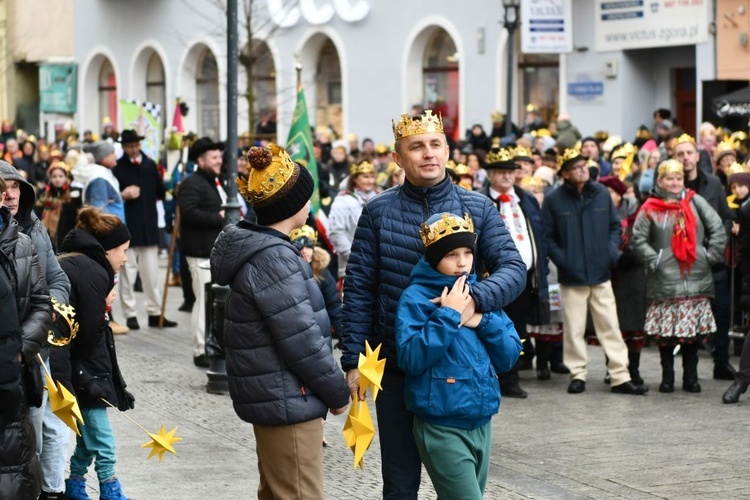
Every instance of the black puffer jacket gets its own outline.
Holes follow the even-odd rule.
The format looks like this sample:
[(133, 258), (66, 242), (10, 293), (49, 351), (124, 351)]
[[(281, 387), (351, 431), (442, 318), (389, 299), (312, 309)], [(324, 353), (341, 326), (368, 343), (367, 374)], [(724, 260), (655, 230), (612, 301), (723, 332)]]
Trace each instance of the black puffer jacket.
[(329, 321), (324, 301), (309, 265), (285, 235), (272, 229), (243, 222), (228, 227), (219, 235), (211, 255), (212, 279), (219, 284), (231, 286), (226, 300), (225, 343), (229, 389), (237, 415), (247, 422), (264, 425), (286, 425), (307, 421), (324, 416), (329, 408), (340, 408), (348, 403), (349, 393), (345, 379), (332, 354)]
[(200, 258), (208, 258), (215, 240), (224, 226), (224, 219), (219, 213), (222, 209), (222, 201), (216, 186), (214, 176), (199, 169), (180, 184), (178, 190), (178, 203), (180, 211), (180, 247), (185, 256)]
[[(101, 245), (90, 233), (80, 229), (73, 229), (66, 237), (61, 246), (62, 255), (58, 258), (61, 266), (72, 282), (71, 303), (76, 310), (76, 318), (79, 323), (79, 332), (69, 347), (69, 351), (53, 348), (51, 365), (56, 377), (73, 388), (81, 407), (107, 407), (99, 398), (104, 398), (122, 410), (130, 409), (132, 401), (125, 390), (126, 386), (118, 366), (114, 340), (106, 312), (106, 298), (114, 284), (114, 274)], [(66, 380), (69, 372), (72, 372), (70, 383)], [(69, 353), (69, 364), (64, 364)]]
[(47, 291), (31, 239), (20, 233), (18, 225), (6, 207), (0, 207), (2, 226), (0, 233), (0, 350), (1, 356), (0, 365), (0, 499), (36, 500), (41, 490), (41, 471), (35, 451), (35, 435), (28, 413), (29, 407), (21, 377), (22, 368), (17, 355), (21, 351), (28, 365), (25, 370), (40, 370), (35, 357), (46, 340), (46, 332), (51, 318)]

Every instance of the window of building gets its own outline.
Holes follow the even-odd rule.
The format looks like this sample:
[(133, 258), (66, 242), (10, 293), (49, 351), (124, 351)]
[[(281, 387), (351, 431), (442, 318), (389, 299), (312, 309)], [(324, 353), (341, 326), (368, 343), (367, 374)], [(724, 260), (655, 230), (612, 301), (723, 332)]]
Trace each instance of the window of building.
[(165, 77), (164, 68), (161, 59), (155, 51), (151, 56), (147, 65), (146, 80), (146, 101), (156, 104), (160, 106), (160, 123), (163, 131), (165, 130), (166, 120), (166, 102)]
[(277, 107), (276, 92), (276, 77), (274, 61), (268, 45), (262, 41), (254, 40), (248, 56), (247, 46), (245, 54), (241, 55), (241, 61), (247, 57), (245, 66), (248, 85), (252, 85), (252, 92), (247, 94), (248, 106), (252, 106), (253, 112), (250, 117), (250, 122), (246, 126), (240, 125), (240, 129), (255, 130), (256, 134), (267, 135), (266, 139), (276, 141), (275, 128)]
[[(525, 109), (527, 105), (532, 104), (539, 108), (543, 122), (547, 124), (556, 120), (559, 110), (559, 56), (555, 54), (519, 54), (520, 86), (521, 93), (523, 97), (522, 102), (518, 103), (521, 109), (519, 115), (525, 119)], [(523, 120), (519, 127), (523, 127), (525, 122)]]
[(343, 134), (342, 105), (342, 93), (341, 70), (339, 57), (336, 47), (329, 38), (321, 48), (316, 71), (316, 88), (317, 104), (316, 123), (318, 127), (332, 128), (339, 136)]
[(219, 140), (220, 130), (219, 83), (218, 68), (216, 60), (212, 53), (207, 49), (201, 57), (199, 61), (196, 79), (197, 101), (197, 121), (198, 135), (210, 137), (214, 140)]
[(440, 28), (436, 28), (426, 45), (423, 62), (423, 89), (424, 103), (427, 108), (442, 113), (446, 135), (456, 138), (459, 113), (459, 62), (455, 43), (447, 32)]
[(108, 118), (115, 126), (118, 122), (117, 109), (118, 104), (117, 91), (117, 82), (113, 67), (109, 59), (105, 59), (102, 64), (99, 74), (98, 82), (99, 108), (99, 123), (103, 123)]

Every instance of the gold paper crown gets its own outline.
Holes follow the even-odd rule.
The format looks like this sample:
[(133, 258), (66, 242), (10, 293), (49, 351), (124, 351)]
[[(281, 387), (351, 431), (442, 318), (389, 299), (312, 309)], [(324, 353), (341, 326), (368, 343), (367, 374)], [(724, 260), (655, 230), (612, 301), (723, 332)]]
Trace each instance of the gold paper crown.
[(688, 134), (684, 133), (678, 137), (674, 140), (673, 146), (675, 147), (680, 144), (686, 143), (690, 143), (696, 146), (696, 142), (694, 138)]
[(379, 143), (375, 146), (374, 150), (376, 154), (382, 154), (380, 155), (386, 154), (390, 152), (390, 148), (385, 144), (383, 143)]
[(53, 330), (48, 330), (48, 341), (51, 345), (58, 346), (64, 346), (70, 343), (76, 336), (79, 330), (79, 325), (75, 318), (76, 313), (74, 308), (70, 305), (66, 304), (62, 304), (53, 297), (50, 298), (52, 307), (55, 313), (67, 323), (69, 333), (67, 337), (64, 336), (56, 337)]
[(392, 127), (395, 141), (397, 141), (406, 137), (429, 133), (444, 133), (443, 122), (440, 114), (433, 115), (431, 110), (427, 109), (423, 114), (414, 117), (410, 117), (406, 114), (402, 114), (400, 118), (397, 122), (392, 122)]
[(525, 148), (524, 146), (519, 145), (514, 148), (510, 148), (514, 158), (530, 158), (532, 157), (532, 153), (530, 149)]
[(563, 164), (567, 162), (575, 159), (579, 157), (581, 157), (580, 151), (574, 148), (569, 148), (571, 149), (565, 149), (562, 155), (561, 156), (561, 161)]
[(363, 162), (357, 163), (351, 165), (349, 171), (349, 175), (370, 174), (375, 174), (375, 169), (374, 165), (370, 162), (365, 159)]
[(720, 142), (716, 147), (714, 151), (715, 156), (717, 160), (721, 157), (727, 154), (732, 154), (736, 156), (735, 147), (735, 141), (731, 140)]
[(610, 160), (613, 160), (617, 158), (624, 158), (626, 159), (635, 154), (635, 149), (633, 145), (629, 143), (624, 143), (612, 151), (611, 155)]
[(734, 162), (726, 171), (726, 175), (729, 176), (733, 174), (742, 173), (748, 173), (749, 171), (745, 166), (737, 162)]
[(646, 128), (639, 128), (636, 133), (636, 138), (640, 139), (644, 139), (647, 140), (652, 138), (652, 135), (650, 131)]
[(261, 206), (282, 189), (295, 174), (295, 169), (299, 168), (284, 149), (270, 143), (267, 148), (251, 147), (247, 154), (248, 163), (251, 168), (248, 177), (238, 177), (236, 181), (241, 195), (252, 204)]
[(438, 220), (429, 225), (426, 222), (421, 224), (420, 236), (425, 247), (427, 247), (443, 238), (452, 234), (463, 232), (474, 233), (474, 224), (468, 213), (465, 214), (463, 219), (446, 213)]
[(594, 134), (594, 138), (598, 141), (606, 141), (609, 137), (609, 133), (606, 131), (598, 131)]
[(520, 188), (527, 190), (536, 189), (540, 189), (544, 187), (544, 181), (540, 177), (526, 176), (519, 182)]
[(48, 169), (49, 174), (50, 173), (56, 169), (62, 169), (66, 174), (67, 175), (70, 171), (70, 166), (66, 163), (63, 161), (54, 161), (50, 166)]
[(494, 148), (486, 155), (485, 162), (489, 164), (498, 163), (508, 163), (513, 162), (514, 156), (510, 149), (502, 148)]
[(551, 137), (551, 133), (549, 129), (545, 128), (541, 128), (531, 132), (532, 137)]
[(468, 175), (473, 177), (473, 174), (470, 168), (466, 165), (462, 163), (461, 163), (454, 165), (454, 170), (455, 172), (459, 177)]
[(737, 141), (744, 141), (748, 139), (748, 134), (743, 131), (737, 131), (733, 133), (732, 133), (730, 137), (734, 140)]
[(676, 173), (682, 175), (683, 175), (683, 167), (682, 163), (677, 160), (671, 159), (663, 161), (659, 164), (658, 169), (658, 179), (665, 175)]
[(290, 240), (294, 241), (301, 238), (307, 238), (313, 242), (313, 244), (317, 244), (317, 233), (311, 226), (307, 225), (303, 225), (302, 227), (292, 230), (289, 235)]

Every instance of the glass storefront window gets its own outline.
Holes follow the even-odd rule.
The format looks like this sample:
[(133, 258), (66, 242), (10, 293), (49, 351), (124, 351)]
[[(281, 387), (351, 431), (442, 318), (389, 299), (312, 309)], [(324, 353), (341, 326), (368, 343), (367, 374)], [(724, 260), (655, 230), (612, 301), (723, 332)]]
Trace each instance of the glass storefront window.
[(519, 54), (519, 67), (521, 75), (521, 84), (522, 100), (519, 104), (521, 109), (519, 114), (522, 118), (522, 123), (518, 126), (522, 126), (526, 113), (526, 105), (533, 104), (539, 108), (544, 123), (549, 123), (556, 120), (559, 110), (559, 56), (555, 54)]

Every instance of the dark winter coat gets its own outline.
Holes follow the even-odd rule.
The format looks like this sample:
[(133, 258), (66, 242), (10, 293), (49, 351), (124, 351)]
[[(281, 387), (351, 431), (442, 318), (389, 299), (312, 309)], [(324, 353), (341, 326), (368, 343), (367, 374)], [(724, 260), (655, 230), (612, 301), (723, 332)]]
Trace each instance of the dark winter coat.
[(82, 194), (80, 188), (71, 188), (68, 184), (62, 188), (56, 188), (50, 185), (40, 194), (33, 210), (40, 221), (44, 221), (44, 217), (48, 214), (50, 209), (53, 209), (55, 204), (59, 203), (59, 216), (54, 239), (50, 235), (53, 251), (59, 248), (66, 234), (74, 228), (77, 214), (81, 207), (82, 201)]
[(632, 235), (638, 206), (636, 201), (629, 203), (625, 197), (622, 204), (618, 208), (618, 213), (621, 219), (622, 233), (620, 248), (620, 255), (617, 265), (612, 274), (612, 286), (615, 297), (620, 329), (625, 332), (636, 331), (643, 331), (645, 324), (645, 317), (647, 304), (646, 295), (646, 272), (644, 267), (635, 257), (632, 251)]
[(324, 301), (310, 266), (286, 236), (276, 230), (244, 222), (228, 226), (219, 236), (211, 254), (212, 280), (221, 285), (229, 285), (230, 290), (226, 298), (225, 331), (224, 335), (229, 388), (235, 410), (240, 418), (250, 423), (264, 425), (285, 425), (308, 421), (325, 416), (329, 408), (341, 408), (349, 402), (349, 391), (345, 379), (332, 354), (330, 325)]
[(137, 198), (124, 201), (125, 211), (125, 220), (131, 236), (131, 247), (153, 246), (158, 245), (160, 240), (156, 202), (164, 199), (165, 191), (164, 184), (158, 167), (153, 160), (141, 152), (141, 161), (139, 165), (134, 165), (129, 156), (123, 155), (118, 161), (112, 172), (119, 182), (121, 192), (131, 185), (140, 186), (140, 194)]
[(222, 201), (215, 185), (215, 176), (199, 169), (180, 183), (178, 191), (178, 204), (180, 211), (180, 240), (181, 250), (187, 257), (209, 258), (214, 242), (224, 226), (224, 219), (219, 213), (222, 209)]
[[(0, 499), (36, 500), (41, 490), (41, 471), (35, 450), (35, 435), (29, 416), (28, 398), (31, 392), (37, 393), (41, 387), (26, 388), (22, 380), (22, 372), (39, 373), (40, 367), (35, 356), (46, 341), (47, 330), (51, 321), (49, 297), (35, 250), (30, 238), (20, 232), (19, 227), (7, 208), (3, 206), (0, 210), (2, 225), (0, 232), (0, 316), (2, 320), (0, 332), (0, 413)], [(18, 353), (23, 355), (25, 366), (18, 362)]]
[(333, 333), (338, 337), (341, 335), (342, 325), (342, 305), (337, 283), (337, 281), (328, 269), (322, 269), (318, 284), (325, 303)]
[[(114, 285), (114, 273), (106, 258), (104, 249), (94, 236), (82, 229), (73, 229), (64, 240), (61, 249), (60, 264), (72, 282), (71, 303), (76, 310), (76, 318), (79, 323), (79, 333), (69, 345), (69, 352), (54, 347), (51, 362), (54, 375), (64, 380), (68, 370), (72, 373), (70, 381), (81, 407), (108, 407), (100, 398), (104, 398), (122, 410), (131, 408), (129, 397), (125, 390), (126, 385), (119, 370), (113, 336), (105, 309), (107, 296)], [(68, 353), (69, 365), (64, 364)]]
[(578, 129), (568, 120), (559, 120), (557, 123), (558, 130), (556, 138), (556, 144), (560, 145), (563, 148), (568, 149), (574, 147), (577, 142), (581, 140), (582, 136)]
[(341, 360), (345, 372), (357, 367), (359, 353), (364, 352), (366, 339), (373, 346), (383, 343), (381, 354), (387, 359), (386, 370), (398, 373), (395, 345), (396, 308), (402, 293), (408, 285), (411, 270), (424, 253), (424, 246), (419, 235), (420, 225), (435, 213), (447, 212), (459, 215), (468, 213), (473, 221), (477, 240), (476, 266), (485, 268), (490, 275), (472, 288), (472, 294), (479, 312), (498, 310), (512, 302), (525, 289), (527, 272), (523, 262), (493, 203), (484, 194), (468, 191), (453, 184), (447, 175), (438, 185), (428, 188), (420, 188), (408, 182), (379, 194), (365, 205), (356, 230), (344, 285), (343, 326), (342, 336), (343, 354)]
[(619, 216), (608, 191), (603, 185), (589, 180), (581, 193), (571, 184), (566, 182), (549, 193), (544, 202), (542, 209), (542, 217), (544, 224), (548, 255), (558, 268), (558, 280), (561, 285), (574, 286), (591, 286), (607, 282), (611, 277), (611, 271), (618, 261), (621, 232), (621, 226)]

